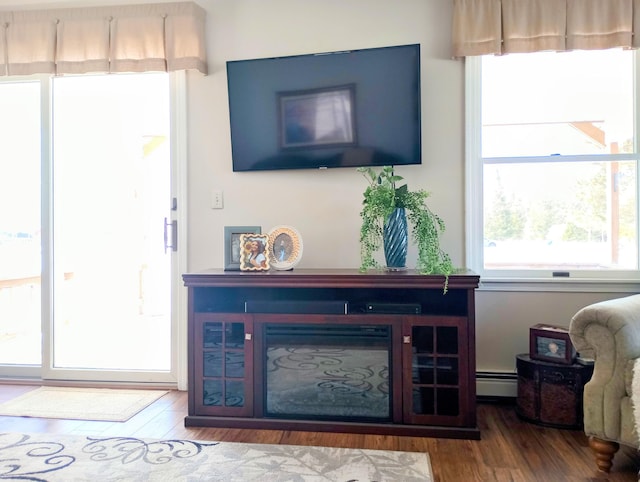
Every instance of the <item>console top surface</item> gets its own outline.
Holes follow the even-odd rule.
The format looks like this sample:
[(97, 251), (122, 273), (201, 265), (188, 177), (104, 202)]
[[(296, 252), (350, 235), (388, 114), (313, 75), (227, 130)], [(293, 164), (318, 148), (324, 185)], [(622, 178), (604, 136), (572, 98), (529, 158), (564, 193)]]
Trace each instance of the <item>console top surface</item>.
[[(242, 271), (226, 271), (219, 269), (214, 269), (193, 273), (187, 273), (182, 276), (186, 287), (212, 287), (216, 286), (225, 287), (312, 287), (343, 287), (347, 288), (370, 287), (387, 287), (392, 288), (405, 287), (430, 289), (443, 288), (446, 280), (445, 275), (423, 275), (415, 270), (395, 271), (388, 271), (380, 270), (361, 272), (356, 269), (298, 269), (286, 271), (266, 271), (262, 272)], [(463, 271), (448, 276), (448, 289), (473, 289), (479, 286), (479, 275), (469, 271)]]

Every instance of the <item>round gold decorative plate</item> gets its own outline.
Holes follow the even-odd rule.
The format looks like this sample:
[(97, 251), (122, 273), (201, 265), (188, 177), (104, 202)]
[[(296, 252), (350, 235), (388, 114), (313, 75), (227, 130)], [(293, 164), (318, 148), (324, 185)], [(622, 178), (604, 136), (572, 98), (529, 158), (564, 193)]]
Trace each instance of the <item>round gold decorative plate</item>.
[(269, 256), (270, 266), (277, 270), (289, 270), (294, 268), (298, 264), (302, 257), (303, 247), (302, 239), (299, 232), (294, 228), (290, 226), (278, 226), (269, 231)]

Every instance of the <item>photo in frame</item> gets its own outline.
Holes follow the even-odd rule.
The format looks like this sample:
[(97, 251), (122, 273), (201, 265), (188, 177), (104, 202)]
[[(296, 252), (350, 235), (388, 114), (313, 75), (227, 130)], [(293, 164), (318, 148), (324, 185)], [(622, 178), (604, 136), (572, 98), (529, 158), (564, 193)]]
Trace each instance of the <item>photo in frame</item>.
[(270, 269), (268, 253), (269, 245), (269, 236), (266, 234), (240, 234), (241, 249), (240, 262), (240, 271), (266, 271)]
[(269, 231), (269, 244), (268, 255), (271, 267), (277, 270), (291, 270), (298, 264), (302, 256), (303, 246), (301, 235), (293, 226), (278, 226)]
[(544, 324), (537, 324), (530, 328), (530, 358), (553, 363), (566, 364), (573, 364), (576, 353), (571, 341), (568, 330), (562, 327)]
[(240, 238), (241, 234), (261, 234), (261, 226), (224, 226), (224, 271), (239, 271), (242, 246)]

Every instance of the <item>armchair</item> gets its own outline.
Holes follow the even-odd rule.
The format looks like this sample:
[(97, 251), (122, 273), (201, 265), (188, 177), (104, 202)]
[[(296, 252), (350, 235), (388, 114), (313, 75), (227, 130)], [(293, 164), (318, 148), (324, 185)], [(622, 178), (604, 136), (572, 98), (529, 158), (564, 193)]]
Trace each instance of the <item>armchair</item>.
[(600, 302), (584, 307), (575, 314), (571, 321), (569, 330), (572, 343), (581, 356), (595, 359), (593, 376), (584, 388), (583, 404), (584, 410), (584, 430), (589, 439), (589, 444), (595, 455), (597, 468), (606, 473), (611, 468), (614, 455), (622, 444), (636, 448), (640, 448), (640, 441), (636, 428), (636, 422), (631, 395), (635, 361), (640, 358), (640, 295), (632, 295), (626, 297)]

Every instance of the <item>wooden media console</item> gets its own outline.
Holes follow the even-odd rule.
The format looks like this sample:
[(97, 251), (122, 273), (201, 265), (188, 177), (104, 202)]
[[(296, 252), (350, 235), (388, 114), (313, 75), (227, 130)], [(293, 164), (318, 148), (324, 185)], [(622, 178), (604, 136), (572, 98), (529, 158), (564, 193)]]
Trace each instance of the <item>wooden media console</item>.
[(361, 273), (356, 270), (295, 270), (291, 271), (237, 272), (214, 270), (182, 275), (188, 290), (189, 407), (185, 425), (195, 426), (348, 432), (480, 439), (476, 419), (475, 350), (475, 291), (480, 278), (471, 272), (449, 276), (447, 293), (443, 292), (445, 276), (420, 275), (414, 271)]

